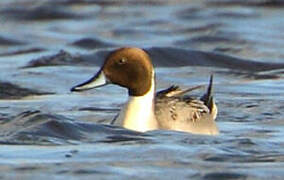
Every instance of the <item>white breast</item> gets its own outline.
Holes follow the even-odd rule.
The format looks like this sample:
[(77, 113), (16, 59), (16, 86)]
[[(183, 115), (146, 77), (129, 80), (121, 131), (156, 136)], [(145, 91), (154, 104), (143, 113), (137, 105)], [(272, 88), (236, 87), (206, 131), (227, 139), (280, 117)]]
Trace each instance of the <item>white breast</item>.
[(157, 121), (156, 121), (154, 113), (154, 106), (153, 102), (154, 94), (154, 81), (153, 79), (152, 86), (149, 92), (142, 96), (129, 96), (127, 103), (124, 106), (121, 110), (121, 111), (118, 117), (118, 122), (122, 122), (123, 127), (134, 130), (144, 132), (149, 130), (158, 129)]

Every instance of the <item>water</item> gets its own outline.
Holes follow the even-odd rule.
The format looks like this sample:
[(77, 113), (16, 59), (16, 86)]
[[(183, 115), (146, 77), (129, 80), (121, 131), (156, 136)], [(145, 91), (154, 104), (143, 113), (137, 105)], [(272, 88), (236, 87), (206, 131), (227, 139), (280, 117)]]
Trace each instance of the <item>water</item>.
[[(5, 179), (142, 179), (203, 179), (208, 180), (219, 179), (284, 179), (283, 109), (284, 105), (283, 54), (283, 2), (254, 0), (248, 1), (215, 0), (199, 1), (134, 1), (68, 1), (5, 0), (0, 2), (0, 126), (0, 178)], [(112, 49), (120, 46), (137, 46), (145, 49), (150, 54), (156, 69), (158, 90), (175, 84), (185, 87), (207, 83), (210, 75), (214, 73), (214, 91), (219, 110), (217, 121), (221, 134), (217, 136), (194, 135), (181, 132), (157, 130), (145, 133), (139, 133), (108, 125), (126, 99), (126, 90), (113, 85), (81, 93), (71, 93), (70, 88), (92, 76), (98, 69), (107, 53)]]

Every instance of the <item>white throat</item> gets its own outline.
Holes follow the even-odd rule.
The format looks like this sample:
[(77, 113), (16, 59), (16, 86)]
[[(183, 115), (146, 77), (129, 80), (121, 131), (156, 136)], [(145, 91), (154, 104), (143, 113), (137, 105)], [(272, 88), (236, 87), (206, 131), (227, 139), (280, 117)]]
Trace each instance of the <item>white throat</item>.
[(154, 77), (152, 78), (151, 87), (150, 89), (145, 95), (141, 96), (129, 96), (128, 100), (124, 106), (121, 110), (117, 120), (120, 122), (122, 122), (122, 126), (128, 129), (144, 132), (150, 130), (157, 129), (158, 127), (157, 122), (155, 118), (154, 111), (154, 104), (155, 86)]

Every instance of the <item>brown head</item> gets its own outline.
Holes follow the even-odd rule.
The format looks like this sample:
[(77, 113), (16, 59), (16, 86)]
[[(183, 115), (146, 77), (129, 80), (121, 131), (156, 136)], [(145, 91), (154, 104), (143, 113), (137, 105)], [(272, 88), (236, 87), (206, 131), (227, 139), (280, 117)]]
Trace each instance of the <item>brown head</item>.
[(116, 84), (123, 87), (127, 88), (129, 92), (129, 95), (134, 96), (141, 96), (145, 94), (149, 91), (151, 87), (152, 79), (154, 77), (154, 73), (152, 64), (150, 58), (146, 52), (141, 49), (129, 47), (130, 48), (124, 48), (118, 49), (110, 53), (107, 57), (102, 67), (98, 73), (92, 78), (86, 82), (75, 87), (70, 90), (75, 91), (80, 91), (94, 88), (110, 83)]

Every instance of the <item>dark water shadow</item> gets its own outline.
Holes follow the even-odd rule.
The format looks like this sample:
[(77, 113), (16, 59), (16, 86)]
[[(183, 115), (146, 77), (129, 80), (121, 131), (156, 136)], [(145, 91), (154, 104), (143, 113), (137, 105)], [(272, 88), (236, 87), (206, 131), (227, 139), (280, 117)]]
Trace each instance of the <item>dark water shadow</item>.
[(30, 48), (17, 50), (11, 51), (0, 53), (0, 57), (8, 56), (23, 55), (21, 54), (36, 53), (45, 51), (47, 50), (43, 48), (39, 48), (35, 47), (37, 48)]
[(244, 6), (248, 6), (265, 7), (278, 7), (276, 8), (282, 7), (284, 6), (284, 2), (281, 0), (265, 0), (267, 1), (259, 0), (254, 0), (250, 1), (244, 0), (236, 0), (232, 1), (228, 0), (211, 0), (207, 1), (207, 4), (213, 6), (240, 6), (238, 5)]
[[(284, 63), (280, 63), (258, 62), (256, 61), (243, 59), (214, 52), (209, 52), (187, 49), (168, 47), (154, 47), (150, 48), (144, 48), (149, 54), (152, 60), (155, 67), (172, 67), (195, 66), (199, 66), (214, 67), (225, 68), (239, 71), (256, 72), (280, 69), (284, 69)], [(65, 51), (61, 51), (56, 55), (40, 57), (29, 62), (25, 67), (26, 68), (45, 66), (60, 65), (88, 65), (99, 66), (103, 64), (104, 58), (108, 55), (111, 50), (105, 49), (107, 50), (100, 50), (93, 54), (81, 55), (73, 55)]]
[(70, 144), (93, 143), (103, 142), (104, 143), (111, 143), (118, 142), (148, 140), (149, 135), (138, 132), (128, 130), (120, 127), (109, 125), (94, 123), (79, 122), (61, 115), (41, 113), (40, 111), (26, 111), (14, 117), (7, 118), (4, 122), (2, 121), (0, 129), (0, 137), (1, 144), (36, 145), (49, 145)]
[(19, 40), (13, 39), (14, 38), (5, 37), (1, 35), (0, 38), (0, 45), (3, 46), (10, 46), (21, 45), (25, 45), (26, 43)]
[(71, 44), (71, 45), (82, 48), (89, 49), (93, 49), (108, 48), (118, 46), (118, 45), (112, 43), (108, 43), (96, 38), (82, 38), (84, 39), (80, 39), (72, 43)]
[(0, 14), (1, 14), (7, 18), (14, 19), (12, 20), (27, 21), (37, 21), (48, 20), (69, 19), (81, 19), (85, 17), (86, 17), (86, 15), (74, 13), (66, 10), (66, 7), (62, 6), (59, 5), (55, 6), (51, 4), (42, 4), (38, 6), (29, 6), (21, 7), (17, 6), (4, 8), (0, 10)]
[(50, 92), (44, 92), (33, 89), (26, 88), (18, 86), (18, 85), (7, 82), (1, 82), (0, 80), (0, 99), (19, 99), (27, 96), (36, 95), (43, 95), (54, 94)]

